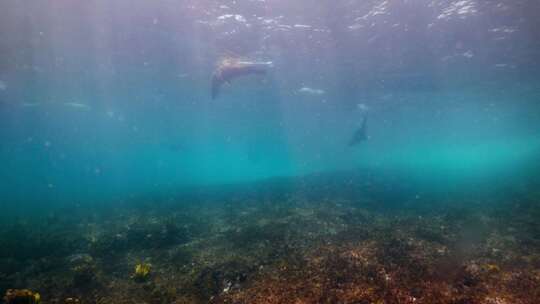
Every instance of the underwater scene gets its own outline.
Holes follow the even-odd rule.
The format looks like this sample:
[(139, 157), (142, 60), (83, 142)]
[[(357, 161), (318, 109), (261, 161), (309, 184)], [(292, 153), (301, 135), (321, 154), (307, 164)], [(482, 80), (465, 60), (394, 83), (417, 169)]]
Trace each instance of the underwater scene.
[(161, 0), (29, 1), (3, 0), (0, 9), (0, 303), (9, 304), (191, 304), (202, 303), (477, 304), (540, 304), (540, 17), (540, 0)]

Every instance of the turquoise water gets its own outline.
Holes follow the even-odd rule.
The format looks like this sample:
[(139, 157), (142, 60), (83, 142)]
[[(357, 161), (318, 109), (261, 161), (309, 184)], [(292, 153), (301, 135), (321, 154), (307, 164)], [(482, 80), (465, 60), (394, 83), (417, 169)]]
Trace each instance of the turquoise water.
[[(238, 101), (216, 101), (200, 109), (196, 106), (187, 113), (176, 102), (170, 102), (172, 110), (156, 109), (148, 117), (131, 109), (122, 114), (93, 109), (66, 108), (51, 102), (39, 106), (23, 108), (7, 108), (12, 115), (5, 124), (11, 128), (3, 131), (9, 139), (0, 152), (5, 164), (1, 175), (3, 196), (9, 201), (27, 204), (36, 201), (66, 204), (121, 200), (146, 193), (166, 191), (179, 187), (198, 185), (242, 183), (274, 177), (301, 176), (314, 173), (350, 170), (398, 171), (409, 176), (410, 180), (423, 182), (426, 188), (443, 188), (478, 181), (496, 181), (501, 176), (520, 176), (528, 171), (534, 171), (540, 148), (540, 141), (537, 136), (538, 128), (533, 122), (538, 119), (533, 103), (535, 96), (514, 98), (514, 92), (492, 97), (472, 92), (461, 93), (457, 96), (449, 91), (428, 92), (402, 92), (393, 97), (401, 99), (398, 104), (386, 108), (375, 102), (369, 113), (369, 139), (356, 147), (347, 147), (348, 138), (359, 125), (358, 117), (363, 114), (341, 110), (320, 100), (288, 100), (277, 97), (255, 103)], [(246, 103), (252, 108), (243, 108)]]
[[(140, 194), (191, 185), (224, 184), (345, 170), (395, 170), (437, 187), (472, 179), (496, 179), (501, 174), (520, 174), (537, 159), (539, 148), (539, 122), (538, 51), (536, 19), (511, 3), (491, 4), (444, 1), (433, 3), (324, 3), (307, 14), (302, 4), (253, 2), (249, 4), (198, 2), (148, 4), (142, 1), (110, 3), (100, 2), (93, 4), (34, 4), (2, 3), (2, 58), (0, 75), (1, 139), (0, 158), (4, 164), (0, 176), (0, 189), (6, 205), (80, 204), (100, 200), (123, 200)], [(217, 101), (209, 98), (210, 79), (218, 59), (228, 56), (274, 63), (265, 77), (244, 77), (226, 85)], [(369, 140), (349, 149), (346, 143), (367, 115)]]

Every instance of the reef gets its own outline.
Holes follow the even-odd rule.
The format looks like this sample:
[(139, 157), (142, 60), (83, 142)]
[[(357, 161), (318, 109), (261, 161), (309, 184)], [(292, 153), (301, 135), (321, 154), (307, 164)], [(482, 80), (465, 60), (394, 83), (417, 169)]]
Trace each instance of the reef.
[(54, 216), (40, 220), (7, 222), (0, 225), (0, 240), (3, 250), (0, 256), (0, 287), (6, 303), (240, 303), (412, 303), (536, 304), (540, 302), (540, 208), (537, 194), (527, 193), (517, 196), (500, 196), (498, 202), (483, 203), (477, 196), (461, 193), (441, 197), (425, 195), (419, 197), (412, 188), (390, 184), (386, 179), (373, 179), (366, 187), (335, 184), (335, 178), (278, 181), (228, 188), (218, 187), (178, 194), (178, 198), (139, 198), (114, 210), (107, 208), (66, 213), (56, 212)]

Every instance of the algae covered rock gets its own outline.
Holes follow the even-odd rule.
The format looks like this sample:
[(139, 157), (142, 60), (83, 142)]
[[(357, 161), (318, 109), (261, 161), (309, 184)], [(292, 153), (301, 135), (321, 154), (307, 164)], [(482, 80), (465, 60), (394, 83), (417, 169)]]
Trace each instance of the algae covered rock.
[(8, 289), (4, 298), (4, 302), (7, 304), (37, 304), (41, 303), (41, 297), (39, 293), (26, 289)]
[(68, 257), (67, 260), (70, 265), (70, 267), (72, 278), (72, 287), (82, 287), (96, 281), (97, 275), (97, 266), (94, 259), (90, 255), (86, 254), (75, 254)]
[(79, 304), (82, 302), (77, 298), (69, 297), (65, 299), (64, 300), (64, 304)]
[(135, 266), (134, 274), (132, 276), (133, 279), (138, 282), (142, 282), (147, 280), (149, 278), (152, 266), (151, 264), (147, 263), (140, 263)]

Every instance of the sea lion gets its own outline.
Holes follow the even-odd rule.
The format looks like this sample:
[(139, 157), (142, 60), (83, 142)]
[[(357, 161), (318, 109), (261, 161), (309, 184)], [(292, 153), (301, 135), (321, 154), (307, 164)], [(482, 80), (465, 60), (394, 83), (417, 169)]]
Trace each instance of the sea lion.
[(212, 86), (211, 91), (212, 99), (215, 99), (219, 94), (221, 86), (225, 83), (230, 83), (232, 80), (241, 76), (252, 75), (262, 75), (266, 74), (268, 68), (272, 66), (272, 62), (258, 62), (248, 61), (232, 58), (225, 58), (219, 62), (212, 76)]
[(367, 134), (367, 117), (364, 117), (364, 118), (361, 125), (359, 129), (356, 130), (348, 144), (349, 147), (355, 146), (364, 141), (368, 139)]

